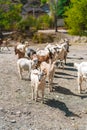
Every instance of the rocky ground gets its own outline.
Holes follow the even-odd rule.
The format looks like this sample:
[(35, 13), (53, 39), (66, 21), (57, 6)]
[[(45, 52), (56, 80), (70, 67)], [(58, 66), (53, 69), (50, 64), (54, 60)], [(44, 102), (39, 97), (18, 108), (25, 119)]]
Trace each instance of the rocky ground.
[(6, 50), (6, 49), (1, 52), (0, 53), (0, 130), (87, 130), (87, 82), (85, 83), (84, 81), (83, 86), (83, 94), (78, 94), (77, 85), (77, 71), (73, 65), (74, 62), (80, 63), (82, 61), (87, 61), (87, 46), (86, 44), (83, 44), (79, 45), (74, 45), (70, 46), (70, 51), (67, 58), (67, 64), (64, 69), (65, 70), (56, 68), (55, 76), (54, 77), (54, 81), (53, 85), (54, 91), (50, 93), (48, 88), (46, 85), (44, 104), (42, 104), (39, 102), (32, 101), (31, 96), (31, 91), (30, 82), (28, 79), (28, 74), (24, 72), (25, 80), (20, 80), (19, 77), (16, 64), (17, 60), (17, 56), (14, 53), (13, 47), (10, 47), (10, 51)]

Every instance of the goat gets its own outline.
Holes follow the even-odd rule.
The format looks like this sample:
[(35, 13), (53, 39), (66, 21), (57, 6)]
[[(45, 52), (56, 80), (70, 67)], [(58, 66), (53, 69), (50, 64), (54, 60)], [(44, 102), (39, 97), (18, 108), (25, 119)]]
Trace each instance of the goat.
[(56, 45), (54, 45), (48, 44), (45, 48), (45, 50), (49, 50), (52, 54), (51, 53), (52, 57), (51, 62), (55, 61), (58, 54), (60, 52)]
[(65, 65), (66, 63), (67, 55), (69, 52), (69, 40), (68, 39), (64, 39), (64, 43), (62, 43), (62, 45), (65, 49), (64, 55)]
[(43, 49), (45, 50), (40, 50), (37, 52), (38, 64), (39, 65), (42, 63), (40, 62), (47, 61), (45, 62), (49, 63), (53, 62), (54, 55), (52, 53), (49, 49), (47, 50)]
[[(69, 40), (65, 38), (62, 43), (56, 45), (58, 48), (62, 48), (59, 54), (58, 55), (60, 56), (58, 56), (61, 62), (62, 61), (64, 60), (65, 64), (66, 64), (67, 55), (69, 51)], [(62, 51), (62, 52), (61, 53), (61, 51)], [(64, 66), (63, 67), (64, 69)]]
[(62, 64), (63, 70), (64, 68), (64, 62), (62, 62), (66, 59), (65, 55), (66, 51), (64, 47), (63, 46), (59, 46), (58, 44), (57, 49), (58, 52), (55, 59), (60, 61), (61, 66)]
[(44, 101), (44, 97), (45, 83), (46, 85), (45, 78), (46, 78), (45, 74), (43, 74), (40, 70), (36, 69), (32, 70), (31, 71), (31, 81), (32, 95), (32, 100), (36, 99), (34, 100), (37, 101), (38, 99), (38, 93), (40, 89), (42, 92), (42, 103)]
[(67, 52), (69, 52), (69, 48), (70, 44), (69, 46), (69, 40), (66, 38), (65, 38), (63, 43), (62, 43), (64, 47), (65, 47)]
[(31, 59), (32, 59), (32, 55), (36, 54), (36, 51), (34, 49), (30, 48), (26, 48), (26, 55)]
[(54, 45), (48, 44), (45, 48), (45, 50), (48, 50), (54, 55), (56, 51), (56, 46)]
[(47, 62), (51, 62), (51, 59), (49, 53), (47, 53), (44, 51), (46, 53), (41, 53), (33, 54), (31, 57), (32, 61), (34, 59), (36, 59), (37, 64), (37, 68), (40, 66), (41, 62), (46, 61)]
[(20, 79), (24, 79), (23, 78), (22, 72), (24, 71), (28, 71), (29, 75), (29, 80), (30, 78), (31, 69), (35, 67), (35, 63), (34, 60), (30, 60), (26, 58), (20, 58), (19, 60), (18, 58), (17, 65), (18, 71), (20, 78)]
[(74, 65), (78, 71), (78, 93), (81, 93), (82, 89), (82, 83), (84, 79), (86, 82), (87, 78), (87, 62), (81, 62), (80, 64), (76, 63), (74, 63)]
[(15, 44), (14, 52), (15, 50), (15, 55), (19, 54), (18, 55), (18, 59), (25, 57), (25, 51), (26, 47), (30, 46), (27, 44), (16, 43), (18, 44), (16, 46)]
[(10, 42), (11, 38), (7, 38), (9, 39), (1, 40), (0, 41), (0, 51), (2, 46), (3, 48), (2, 47), (2, 51), (4, 47), (5, 49), (5, 46), (8, 50), (9, 52), (10, 50), (8, 46), (9, 42)]
[(46, 61), (47, 62), (51, 62), (53, 58), (53, 54), (52, 50), (53, 52), (52, 48), (51, 50), (48, 48), (46, 48), (42, 50), (37, 50), (39, 49), (35, 50), (31, 48), (27, 48), (26, 53), (26, 54), (30, 59), (34, 59), (33, 58), (37, 57), (38, 61), (38, 66), (39, 66), (41, 62)]
[(49, 85), (51, 86), (49, 88), (51, 92), (52, 90), (51, 84), (53, 83), (53, 78), (55, 71), (55, 60), (53, 63), (49, 63), (43, 62), (40, 64), (40, 67), (41, 71), (45, 73), (47, 77)]

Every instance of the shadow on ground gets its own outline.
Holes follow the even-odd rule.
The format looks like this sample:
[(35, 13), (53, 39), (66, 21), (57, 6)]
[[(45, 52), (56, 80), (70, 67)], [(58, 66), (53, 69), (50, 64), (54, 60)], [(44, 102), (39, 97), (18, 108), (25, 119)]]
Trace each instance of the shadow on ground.
[(76, 94), (69, 90), (69, 89), (59, 86), (53, 86), (54, 91), (62, 94), (67, 95), (77, 96), (81, 98), (81, 99), (86, 98), (87, 98), (87, 93), (80, 94)]
[(69, 110), (69, 109), (64, 102), (59, 101), (54, 99), (50, 99), (46, 101), (45, 104), (51, 107), (60, 109), (62, 111), (65, 113), (65, 116), (70, 117), (74, 116), (75, 117), (79, 117), (80, 119), (80, 116), (76, 114)]

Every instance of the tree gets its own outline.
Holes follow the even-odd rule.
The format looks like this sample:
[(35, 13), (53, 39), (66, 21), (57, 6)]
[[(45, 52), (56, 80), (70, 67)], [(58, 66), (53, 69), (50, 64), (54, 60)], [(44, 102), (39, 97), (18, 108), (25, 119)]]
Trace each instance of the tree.
[(57, 33), (57, 19), (63, 17), (64, 12), (65, 8), (65, 5), (66, 7), (69, 3), (69, 0), (48, 0), (50, 6), (51, 14), (54, 18), (55, 30)]
[(37, 18), (37, 28), (40, 29), (47, 29), (51, 27), (52, 25), (52, 19), (48, 16), (50, 15), (45, 14), (40, 16)]
[(69, 29), (69, 31), (71, 34), (80, 35), (86, 35), (87, 33), (87, 0), (71, 0), (70, 6), (66, 8), (65, 14), (66, 18), (65, 19), (66, 25)]
[(57, 24), (58, 12), (58, 0), (50, 0), (48, 1), (49, 3), (51, 12), (51, 16), (53, 16), (55, 28), (55, 32), (57, 32)]
[(63, 18), (61, 17), (65, 17), (63, 15), (65, 11), (65, 7), (69, 5), (70, 1), (68, 0), (59, 0), (58, 5), (58, 17)]
[(22, 18), (20, 14), (21, 12), (21, 6), (23, 5), (16, 3), (18, 4), (13, 4), (13, 3), (9, 1), (11, 0), (3, 1), (5, 0), (0, 0), (0, 28), (5, 29), (5, 30), (12, 29), (16, 28), (16, 23), (19, 22), (20, 19)]
[(41, 0), (41, 4), (46, 4), (47, 2), (47, 0)]

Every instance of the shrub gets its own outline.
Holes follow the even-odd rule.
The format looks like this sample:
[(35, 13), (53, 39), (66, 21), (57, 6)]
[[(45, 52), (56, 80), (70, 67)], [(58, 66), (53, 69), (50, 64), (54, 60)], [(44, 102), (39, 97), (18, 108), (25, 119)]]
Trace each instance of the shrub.
[(54, 41), (54, 37), (50, 34), (40, 33), (35, 33), (32, 40), (33, 40), (34, 43), (42, 43), (53, 42)]
[(87, 0), (79, 0), (81, 1), (77, 0), (71, 0), (71, 2), (70, 6), (66, 9), (65, 16), (66, 16), (65, 21), (66, 24), (69, 29), (69, 33), (71, 34), (80, 35), (87, 35)]
[(36, 31), (36, 18), (32, 16), (28, 16), (27, 18), (21, 20), (18, 24), (18, 26), (19, 30), (23, 31), (27, 30), (31, 30), (29, 29), (34, 28)]
[(39, 16), (37, 20), (37, 29), (47, 29), (51, 27), (53, 22), (52, 19), (48, 16), (50, 15), (45, 14), (40, 16)]

